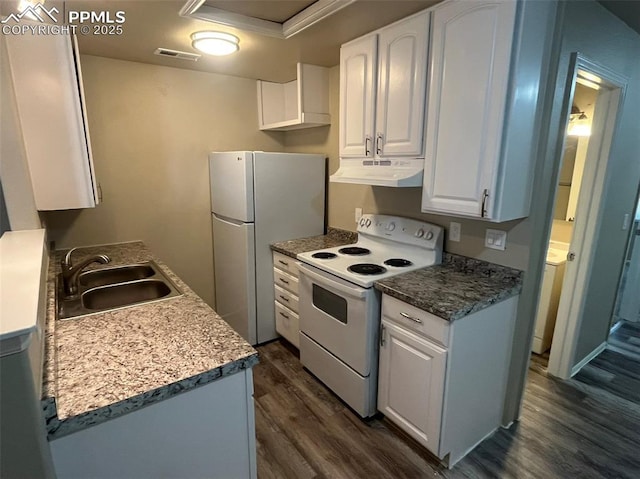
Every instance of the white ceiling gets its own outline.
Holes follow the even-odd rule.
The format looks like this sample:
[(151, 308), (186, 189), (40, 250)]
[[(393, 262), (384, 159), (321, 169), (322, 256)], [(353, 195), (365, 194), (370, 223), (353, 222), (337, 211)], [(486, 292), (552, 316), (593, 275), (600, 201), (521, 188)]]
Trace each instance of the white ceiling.
[[(125, 60), (281, 82), (294, 79), (296, 61), (325, 66), (333, 66), (339, 64), (339, 48), (341, 44), (437, 3), (442, 0), (358, 0), (321, 21), (286, 40), (179, 16), (179, 12), (187, 0), (68, 0), (64, 1), (47, 0), (47, 4), (59, 5), (60, 9), (115, 12), (124, 10), (126, 18), (122, 35), (79, 35), (80, 53)], [(190, 34), (202, 30), (217, 30), (232, 33), (240, 38), (240, 52), (226, 57), (212, 57), (204, 55), (196, 62), (162, 57), (152, 54), (158, 47), (197, 53), (191, 46)], [(205, 4), (233, 12), (273, 21), (284, 21), (311, 4), (314, 0), (207, 0)], [(598, 0), (606, 7), (633, 28), (640, 32), (640, 1)], [(0, 12), (6, 14), (15, 11), (16, 0), (0, 0)]]
[(250, 16), (264, 20), (282, 23), (309, 6), (315, 3), (315, 0), (284, 0), (276, 1), (266, 0), (244, 1), (216, 0), (206, 0), (205, 5), (225, 10), (231, 12)]
[[(194, 19), (181, 17), (177, 14), (184, 4), (185, 0), (140, 0), (136, 1), (92, 0), (68, 0), (64, 3), (67, 9), (80, 10), (107, 10), (113, 12), (120, 10), (126, 13), (122, 36), (79, 36), (80, 53), (113, 58), (225, 74), (236, 76), (282, 82), (294, 79), (296, 62), (302, 62), (324, 66), (333, 66), (339, 64), (339, 48), (341, 44), (439, 2), (441, 0), (358, 0), (322, 21), (287, 39), (279, 39)], [(240, 51), (227, 57), (208, 57), (204, 55), (196, 62), (160, 57), (152, 53), (159, 47), (197, 53), (191, 46), (190, 34), (201, 30), (216, 30), (232, 33), (240, 38)], [(209, 2), (219, 8), (228, 3), (233, 3), (232, 9), (243, 13), (258, 12), (263, 16), (267, 11), (276, 16), (285, 17), (302, 9), (309, 4), (309, 0), (287, 1), (224, 1)]]

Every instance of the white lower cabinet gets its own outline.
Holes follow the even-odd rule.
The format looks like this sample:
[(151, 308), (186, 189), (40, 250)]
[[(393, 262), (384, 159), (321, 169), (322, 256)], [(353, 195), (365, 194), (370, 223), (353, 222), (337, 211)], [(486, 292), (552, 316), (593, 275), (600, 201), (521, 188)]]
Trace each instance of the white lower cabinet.
[(501, 422), (514, 322), (518, 297), (513, 297), (460, 319), (450, 322), (384, 294), (382, 301), (382, 317), (380, 341), (378, 388), (378, 409), (391, 421), (451, 467), (500, 426)]
[(382, 320), (382, 342), (380, 350), (379, 388), (378, 395), (378, 408), (391, 420), (399, 425), (419, 442), (436, 454), (438, 453), (446, 361), (447, 353), (445, 349), (387, 320)]
[(276, 332), (299, 349), (299, 326), (298, 303), (298, 272), (296, 262), (293, 258), (274, 251), (273, 253), (274, 275), (274, 299)]
[(233, 374), (107, 421), (50, 441), (56, 477), (60, 479), (103, 479), (126, 478), (146, 479), (171, 478), (257, 478), (257, 472), (252, 370), (246, 369)]

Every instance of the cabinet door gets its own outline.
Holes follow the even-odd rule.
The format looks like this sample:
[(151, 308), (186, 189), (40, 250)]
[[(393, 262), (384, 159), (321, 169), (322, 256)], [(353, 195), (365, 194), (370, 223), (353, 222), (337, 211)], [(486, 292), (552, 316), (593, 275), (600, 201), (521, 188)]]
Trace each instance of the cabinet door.
[(424, 12), (380, 31), (378, 45), (379, 79), (377, 101), (375, 149), (376, 156), (400, 156), (423, 157), (423, 137), (426, 85), (426, 75), (429, 35), (429, 12)]
[(501, 142), (506, 103), (511, 51), (517, 2), (509, 0), (482, 0), (471, 2), (461, 0), (444, 3), (433, 11), (426, 137), (426, 148), (422, 211), (457, 214), (492, 219), (496, 179), (499, 168)]
[(379, 361), (378, 408), (390, 420), (435, 454), (438, 455), (444, 388), (446, 361), (446, 350), (384, 319), (383, 324)]
[(56, 210), (94, 207), (98, 200), (83, 99), (82, 84), (75, 40), (68, 35), (36, 35), (28, 33), (22, 35), (5, 35), (12, 77), (37, 210)]
[(341, 47), (340, 69), (340, 157), (369, 157), (373, 156), (374, 127), (376, 78), (377, 72), (376, 62), (377, 54), (377, 35), (370, 35)]

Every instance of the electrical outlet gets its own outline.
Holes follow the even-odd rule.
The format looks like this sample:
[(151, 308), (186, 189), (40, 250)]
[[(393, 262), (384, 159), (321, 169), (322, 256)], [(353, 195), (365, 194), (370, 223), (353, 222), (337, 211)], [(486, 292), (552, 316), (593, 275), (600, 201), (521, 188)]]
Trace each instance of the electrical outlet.
[(359, 207), (356, 207), (355, 210), (355, 222), (358, 223), (363, 214), (363, 209)]
[(448, 237), (450, 241), (458, 242), (460, 241), (461, 231), (461, 224), (457, 222), (450, 222), (449, 233)]
[(507, 232), (505, 231), (491, 229), (487, 229), (485, 237), (485, 247), (486, 247), (498, 250), (505, 250), (507, 238)]

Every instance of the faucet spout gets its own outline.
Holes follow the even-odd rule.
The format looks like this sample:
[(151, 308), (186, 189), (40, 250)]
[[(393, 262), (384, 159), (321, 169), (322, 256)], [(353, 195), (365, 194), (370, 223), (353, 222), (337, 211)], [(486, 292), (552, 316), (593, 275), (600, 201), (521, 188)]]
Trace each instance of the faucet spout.
[(78, 281), (80, 273), (89, 265), (93, 263), (97, 263), (106, 264), (110, 262), (110, 258), (106, 255), (100, 254), (89, 257), (74, 265), (71, 262), (71, 255), (75, 249), (75, 248), (69, 251), (61, 263), (63, 284), (66, 297), (72, 297), (78, 294)]

